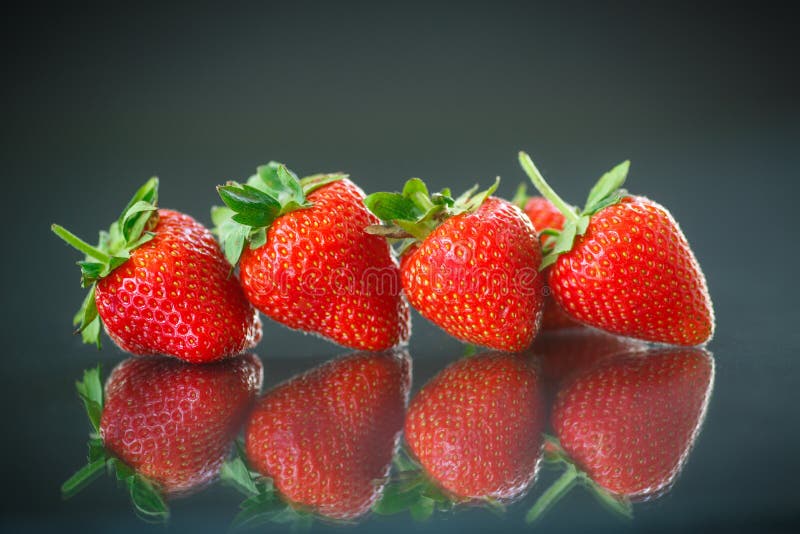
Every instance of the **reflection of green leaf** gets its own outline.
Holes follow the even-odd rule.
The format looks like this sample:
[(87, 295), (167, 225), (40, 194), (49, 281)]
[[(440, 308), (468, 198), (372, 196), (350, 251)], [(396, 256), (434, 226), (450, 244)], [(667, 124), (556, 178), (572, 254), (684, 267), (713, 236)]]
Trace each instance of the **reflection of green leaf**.
[(222, 467), (220, 473), (221, 482), (225, 485), (233, 488), (246, 495), (258, 495), (259, 491), (254, 482), (247, 467), (242, 459), (238, 456), (225, 462)]
[(75, 384), (79, 396), (83, 402), (88, 417), (92, 425), (94, 432), (99, 433), (100, 429), (100, 420), (102, 415), (103, 405), (103, 391), (100, 379), (100, 367), (99, 365), (94, 368), (89, 369), (84, 372), (83, 379)]
[(127, 483), (132, 502), (137, 512), (142, 515), (144, 519), (156, 521), (160, 522), (165, 521), (169, 518), (169, 511), (163, 498), (158, 490), (144, 477), (140, 475), (135, 475), (127, 479)]
[(71, 497), (80, 491), (95, 479), (103, 473), (106, 465), (106, 458), (99, 458), (84, 466), (65, 482), (61, 488), (62, 497), (66, 499)]

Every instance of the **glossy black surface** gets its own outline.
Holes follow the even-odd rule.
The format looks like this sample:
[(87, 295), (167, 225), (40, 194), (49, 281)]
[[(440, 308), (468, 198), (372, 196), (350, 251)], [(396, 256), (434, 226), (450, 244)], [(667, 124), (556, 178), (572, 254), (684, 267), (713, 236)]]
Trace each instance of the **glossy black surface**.
[[(279, 158), (303, 173), (344, 169), (368, 192), (397, 187), (408, 176), (423, 176), (435, 190), (448, 185), (457, 190), (502, 175), (501, 195), (510, 196), (523, 175), (516, 162), (516, 150), (526, 148), (565, 198), (578, 202), (597, 176), (625, 157), (633, 161), (628, 187), (669, 207), (686, 234), (708, 278), (717, 316), (717, 335), (709, 346), (716, 358), (716, 384), (704, 430), (674, 490), (659, 500), (637, 506), (633, 523), (622, 524), (581, 491), (570, 496), (540, 524), (549, 531), (790, 531), (798, 529), (798, 363), (794, 219), (800, 115), (791, 12), (775, 6), (641, 6), (634, 4), (592, 4), (394, 8), (373, 6), (349, 12), (339, 5), (212, 9), (169, 6), (146, 12), (141, 8), (38, 8), (3, 18), (2, 172), (6, 189), (3, 277), (5, 350), (1, 404), (7, 413), (3, 450), (2, 529), (10, 531), (96, 531), (137, 532), (149, 529), (132, 514), (126, 496), (103, 479), (70, 502), (62, 502), (57, 487), (84, 460), (87, 425), (72, 385), (83, 369), (101, 360), (108, 370), (125, 356), (109, 345), (99, 354), (70, 335), (70, 320), (82, 297), (74, 254), (48, 232), (55, 220), (88, 237), (115, 217), (135, 186), (154, 173), (162, 177), (161, 205), (188, 212), (207, 223), (216, 183), (247, 176), (257, 164)], [(258, 353), (264, 362), (266, 388), (346, 350), (268, 323)], [(525, 506), (512, 508), (504, 520), (479, 509), (416, 525), (407, 517), (368, 520), (351, 531), (519, 531)], [(218, 487), (174, 504), (170, 532), (213, 532), (225, 529), (240, 499), (233, 491)], [(417, 388), (462, 352), (460, 345), (415, 315), (411, 346)]]

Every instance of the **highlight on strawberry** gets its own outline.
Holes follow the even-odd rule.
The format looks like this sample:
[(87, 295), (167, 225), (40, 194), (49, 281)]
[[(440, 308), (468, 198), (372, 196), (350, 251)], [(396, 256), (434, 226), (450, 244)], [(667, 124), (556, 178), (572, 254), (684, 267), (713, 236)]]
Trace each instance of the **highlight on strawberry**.
[(565, 219), (562, 230), (551, 229), (540, 269), (549, 269), (548, 283), (558, 304), (573, 318), (585, 324), (618, 334), (648, 341), (687, 346), (699, 345), (711, 340), (714, 328), (714, 314), (704, 275), (680, 227), (666, 208), (644, 197), (631, 195), (622, 189), (629, 170), (629, 161), (624, 162), (602, 176), (591, 190), (583, 209), (579, 210), (562, 200), (549, 185), (526, 153), (519, 152), (520, 164), (540, 193), (558, 209)]
[(382, 192), (370, 194), (365, 200), (366, 206), (385, 224), (370, 226), (367, 231), (387, 238), (398, 245), (401, 253), (401, 278), (403, 288), (410, 303), (426, 318), (454, 337), (465, 342), (504, 351), (517, 352), (528, 347), (537, 333), (543, 306), (543, 281), (537, 270), (541, 260), (541, 251), (537, 235), (529, 219), (517, 207), (506, 201), (492, 196), (499, 183), (499, 179), (488, 189), (476, 194), (476, 186), (455, 199), (448, 188), (432, 195), (422, 180), (412, 177), (399, 193)]
[(711, 354), (701, 349), (667, 349), (634, 350), (603, 359), (594, 366), (568, 380), (561, 386), (552, 410), (551, 421), (555, 436), (547, 438), (544, 457), (547, 464), (563, 468), (563, 473), (537, 500), (526, 516), (528, 522), (536, 521), (576, 485), (584, 486), (603, 504), (623, 516), (632, 517), (632, 502), (655, 499), (671, 488), (684, 465), (700, 431), (713, 387), (714, 363)]
[(443, 511), (459, 506), (482, 506), (494, 511), (503, 511), (505, 506), (523, 497), (534, 482), (541, 457), (542, 434), (546, 413), (537, 361), (529, 354), (511, 354), (499, 352), (489, 352), (460, 359), (447, 367), (426, 384), (412, 400), (406, 418), (404, 435), (408, 453), (397, 458), (398, 472), (379, 503), (373, 508), (377, 514), (391, 514), (408, 510), (415, 519), (425, 519), (438, 510)]
[(165, 521), (169, 515), (166, 499), (190, 494), (204, 488), (216, 478), (247, 415), (261, 388), (263, 369), (256, 355), (245, 355), (205, 365), (190, 365), (171, 358), (155, 357), (135, 357), (124, 361), (113, 370), (103, 392), (99, 366), (84, 373), (83, 380), (76, 383), (77, 391), (84, 405), (93, 430), (88, 443), (88, 463), (63, 484), (61, 491), (64, 498), (72, 497), (104, 471), (114, 473), (118, 481), (128, 490), (136, 512), (146, 520)]
[(226, 256), (231, 265), (239, 265), (241, 282), (248, 299), (265, 315), (290, 328), (316, 334), (340, 345), (360, 350), (381, 351), (406, 342), (410, 334), (409, 310), (401, 290), (397, 262), (390, 248), (382, 238), (365, 233), (364, 228), (379, 222), (363, 205), (364, 193), (344, 174), (319, 174), (300, 179), (282, 164), (272, 162), (263, 166), (244, 184), (232, 182), (217, 188), (225, 207), (212, 208), (212, 216)]
[(191, 217), (175, 211), (157, 208), (158, 178), (151, 178), (136, 193), (108, 231), (101, 231), (98, 244), (92, 246), (59, 225), (52, 225), (52, 232), (86, 256), (79, 262), (82, 286), (89, 290), (78, 313), (74, 316), (74, 323), (84, 342), (100, 346), (100, 329), (102, 324), (111, 339), (123, 350), (135, 354), (165, 354), (195, 363), (214, 361), (238, 354), (256, 345), (261, 336), (261, 325), (257, 312), (246, 299), (237, 279), (230, 275), (230, 269), (217, 243), (209, 231)]
[(329, 522), (351, 522), (365, 515), (380, 496), (386, 483), (402, 429), (411, 378), (411, 360), (404, 351), (377, 354), (361, 353), (335, 359), (287, 381), (264, 394), (251, 415), (245, 429), (245, 444), (237, 458), (228, 463), (223, 471), (223, 482), (238, 489), (247, 497), (233, 523), (234, 527), (254, 526), (272, 522), (293, 522), (301, 526), (316, 518)]

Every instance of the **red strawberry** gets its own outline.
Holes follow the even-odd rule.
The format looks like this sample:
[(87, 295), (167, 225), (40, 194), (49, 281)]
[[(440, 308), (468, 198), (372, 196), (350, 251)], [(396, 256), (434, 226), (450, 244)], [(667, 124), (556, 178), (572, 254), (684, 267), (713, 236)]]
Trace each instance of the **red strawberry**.
[(265, 394), (251, 416), (246, 431), (246, 454), (251, 467), (260, 474), (270, 478), (281, 495), (296, 506), (304, 507), (323, 516), (338, 519), (352, 519), (365, 514), (380, 495), (384, 480), (388, 474), (403, 422), (410, 380), (410, 360), (403, 354), (358, 354), (330, 362), (288, 381)]
[(156, 208), (158, 180), (154, 177), (138, 191), (119, 219), (112, 224), (109, 233), (101, 232), (98, 247), (89, 245), (59, 226), (53, 225), (52, 230), (68, 243), (86, 254), (86, 260), (81, 262), (82, 285), (91, 289), (75, 319), (85, 342), (100, 345), (99, 337), (100, 323), (119, 348), (134, 354), (167, 354), (193, 363), (213, 361), (240, 353), (256, 344), (261, 337), (261, 325), (256, 311), (246, 299), (236, 277), (230, 276), (230, 268), (211, 233), (191, 217), (174, 211)]
[(541, 251), (535, 231), (527, 217), (516, 207), (501, 199), (488, 196), (496, 189), (497, 183), (488, 190), (473, 196), (474, 189), (453, 200), (448, 189), (431, 196), (421, 179), (412, 179), (407, 182), (402, 193), (377, 193), (369, 196), (365, 201), (370, 210), (390, 225), (370, 228), (371, 232), (383, 234), (390, 238), (406, 237), (405, 246), (410, 246), (400, 264), (403, 287), (410, 302), (422, 315), (455, 337), (466, 342), (506, 351), (520, 351), (529, 346), (537, 332), (542, 309), (542, 279), (536, 270), (541, 258)]
[(173, 359), (157, 357), (130, 358), (121, 363), (111, 374), (106, 384), (104, 402), (98, 369), (86, 371), (83, 382), (77, 384), (96, 434), (90, 440), (89, 464), (65, 484), (62, 490), (66, 496), (72, 495), (106, 466), (114, 466), (118, 476), (128, 487), (137, 510), (149, 516), (165, 518), (167, 511), (161, 496), (181, 495), (202, 488), (216, 477), (261, 387), (262, 377), (262, 364), (255, 355), (246, 355), (206, 365), (190, 365)]
[(585, 207), (580, 214), (560, 199), (544, 180), (528, 156), (520, 152), (520, 162), (538, 189), (562, 211), (567, 221), (552, 250), (543, 259), (542, 268), (554, 263), (548, 282), (558, 303), (572, 317), (581, 322), (618, 334), (650, 341), (690, 346), (705, 343), (712, 337), (714, 325), (713, 311), (704, 276), (680, 228), (665, 208), (645, 198), (628, 195), (621, 187), (627, 175), (629, 163), (625, 162), (604, 175), (591, 191)]
[(218, 188), (221, 198), (230, 208), (215, 208), (213, 213), (227, 255), (232, 265), (239, 261), (241, 282), (248, 299), (268, 317), (289, 327), (317, 334), (346, 347), (374, 351), (385, 350), (406, 341), (410, 332), (408, 307), (402, 296), (397, 263), (386, 243), (378, 237), (365, 233), (364, 228), (378, 221), (363, 206), (364, 193), (343, 174), (317, 175), (300, 180), (283, 166), (274, 162), (258, 168), (258, 173), (244, 185), (232, 183)]
[(434, 482), (449, 493), (459, 499), (496, 499), (507, 501), (520, 497), (534, 480), (541, 452), (541, 435), (545, 415), (538, 370), (530, 356), (498, 353), (486, 353), (457, 361), (441, 372), (420, 390), (410, 405), (405, 424), (405, 438), (411, 452)]
[[(624, 353), (602, 362), (568, 381), (559, 392), (552, 412), (552, 424), (563, 450), (558, 452), (569, 469), (541, 500), (550, 505), (569, 486), (568, 481), (578, 478), (588, 484), (607, 502), (653, 498), (668, 490), (680, 471), (697, 436), (704, 417), (713, 382), (714, 364), (709, 352), (697, 349), (672, 349)], [(530, 520), (545, 510), (543, 505), (537, 505), (540, 509), (531, 511)]]
[[(526, 195), (524, 183), (522, 184), (512, 202), (523, 210), (530, 219), (539, 234), (542, 247), (545, 252), (551, 247), (555, 239), (547, 234), (552, 230), (562, 231), (565, 221), (565, 217), (550, 201), (543, 197), (536, 196), (530, 197)], [(544, 302), (541, 326), (542, 331), (563, 329), (576, 327), (581, 325), (572, 319), (557, 303), (550, 292), (550, 288), (546, 287), (544, 291)], [(549, 268), (542, 271), (545, 281), (549, 277)]]

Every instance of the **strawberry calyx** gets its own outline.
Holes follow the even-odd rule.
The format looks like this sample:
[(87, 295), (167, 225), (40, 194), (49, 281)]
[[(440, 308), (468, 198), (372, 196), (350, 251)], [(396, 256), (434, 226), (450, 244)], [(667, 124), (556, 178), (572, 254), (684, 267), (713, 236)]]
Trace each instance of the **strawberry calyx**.
[(152, 231), (158, 222), (158, 177), (153, 177), (137, 190), (118, 219), (111, 224), (108, 231), (100, 231), (98, 245), (92, 246), (58, 224), (51, 224), (51, 229), (57, 236), (76, 249), (85, 254), (84, 260), (77, 262), (81, 270), (81, 286), (90, 289), (79, 310), (73, 318), (73, 323), (77, 328), (75, 333), (81, 333), (83, 342), (101, 347), (99, 332), (101, 324), (95, 301), (95, 290), (97, 281), (107, 276), (130, 258), (130, 253), (154, 237)]
[(393, 241), (400, 241), (403, 250), (414, 243), (422, 241), (447, 218), (464, 213), (471, 213), (478, 209), (488, 197), (496, 191), (500, 181), (498, 176), (493, 185), (485, 190), (478, 192), (478, 184), (454, 199), (450, 189), (446, 188), (437, 193), (430, 193), (425, 183), (420, 178), (411, 178), (405, 183), (402, 192), (379, 192), (368, 195), (364, 201), (367, 209), (380, 219), (384, 224), (368, 226), (365, 231), (371, 234), (383, 236)]
[(544, 434), (544, 450), (543, 461), (546, 466), (556, 468), (563, 467), (564, 471), (558, 479), (538, 497), (536, 501), (526, 514), (525, 521), (529, 524), (535, 523), (576, 485), (580, 485), (587, 489), (595, 498), (609, 510), (622, 517), (630, 520), (633, 516), (631, 501), (624, 496), (617, 495), (605, 489), (590, 478), (588, 474), (577, 466), (562, 448), (557, 438)]
[(223, 485), (230, 487), (243, 494), (246, 498), (239, 506), (240, 510), (234, 518), (230, 526), (230, 530), (247, 529), (272, 523), (291, 524), (295, 529), (307, 530), (311, 525), (315, 517), (319, 517), (327, 522), (349, 524), (349, 522), (316, 516), (312, 511), (294, 503), (287, 502), (275, 487), (271, 478), (264, 476), (252, 469), (247, 460), (242, 440), (236, 440), (234, 456), (223, 464), (220, 473), (220, 480)]
[(627, 177), (631, 161), (626, 160), (604, 174), (591, 189), (583, 209), (581, 210), (565, 202), (551, 187), (545, 180), (527, 153), (519, 151), (519, 161), (521, 166), (541, 195), (548, 199), (565, 217), (566, 221), (562, 230), (547, 229), (543, 233), (554, 238), (545, 242), (545, 252), (539, 269), (542, 270), (554, 263), (560, 255), (571, 250), (576, 237), (584, 234), (589, 224), (591, 216), (603, 209), (617, 203), (628, 194), (622, 187)]
[(478, 506), (485, 508), (498, 515), (503, 515), (506, 510), (505, 505), (498, 500), (490, 497), (478, 499), (464, 499), (450, 494), (441, 488), (427, 475), (422, 467), (414, 461), (406, 450), (401, 448), (395, 456), (394, 465), (396, 471), (384, 488), (382, 496), (372, 507), (372, 511), (379, 515), (392, 515), (408, 511), (412, 518), (417, 521), (424, 521), (430, 518), (436, 512), (446, 512), (463, 505)]
[(246, 243), (254, 250), (266, 243), (266, 229), (278, 218), (290, 212), (311, 207), (312, 203), (308, 201), (307, 195), (319, 188), (349, 176), (341, 173), (317, 174), (300, 179), (283, 164), (273, 161), (258, 167), (256, 173), (249, 178), (245, 184), (232, 181), (216, 188), (225, 206), (216, 206), (212, 208), (211, 215), (215, 228), (214, 232), (218, 235), (226, 258), (231, 265), (236, 266)]
[(103, 409), (103, 390), (100, 378), (101, 371), (99, 366), (85, 371), (82, 380), (76, 382), (76, 388), (85, 408), (93, 430), (88, 440), (88, 463), (62, 484), (61, 491), (63, 499), (71, 498), (99, 476), (105, 469), (109, 474), (113, 472), (118, 482), (127, 489), (137, 515), (150, 522), (165, 522), (169, 517), (169, 510), (157, 485), (137, 472), (105, 448), (100, 433), (100, 421)]

